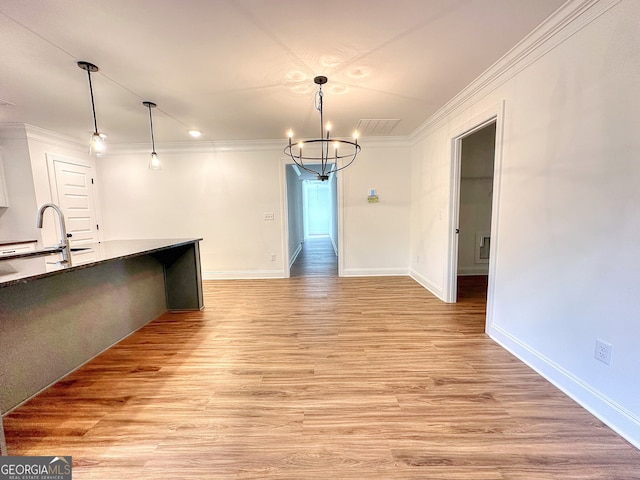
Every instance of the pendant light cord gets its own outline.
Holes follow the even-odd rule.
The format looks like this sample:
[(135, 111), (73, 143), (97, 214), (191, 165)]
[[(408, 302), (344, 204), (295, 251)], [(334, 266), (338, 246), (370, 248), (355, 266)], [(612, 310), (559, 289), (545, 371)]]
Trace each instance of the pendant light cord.
[(96, 113), (95, 109), (94, 100), (93, 90), (92, 87), (91, 74), (90, 70), (87, 70), (88, 77), (89, 83), (91, 100), (93, 117), (94, 121), (94, 130), (95, 134), (98, 134), (97, 123)]
[(153, 124), (151, 108), (151, 104), (149, 104), (148, 107), (149, 111), (150, 123), (151, 136), (152, 142), (152, 153), (155, 153), (155, 146), (154, 135)]

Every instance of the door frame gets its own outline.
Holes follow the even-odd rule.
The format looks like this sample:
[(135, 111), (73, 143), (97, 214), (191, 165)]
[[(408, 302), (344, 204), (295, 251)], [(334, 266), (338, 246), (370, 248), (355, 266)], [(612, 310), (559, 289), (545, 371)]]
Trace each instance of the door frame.
[[(97, 171), (95, 162), (90, 157), (86, 160), (80, 160), (76, 158), (67, 157), (56, 153), (50, 153), (46, 153), (47, 172), (50, 190), (50, 195), (51, 201), (59, 206), (59, 194), (54, 161), (86, 167), (91, 169), (93, 182), (91, 186), (92, 193), (93, 207), (95, 219), (97, 225), (101, 225), (101, 218), (99, 208), (99, 194), (97, 186)], [(96, 228), (96, 237), (98, 244), (102, 239), (102, 235), (100, 229)], [(56, 238), (59, 238), (58, 227), (56, 223)]]
[[(283, 159), (281, 166), (281, 173), (280, 177), (281, 187), (281, 214), (283, 219), (282, 224), (282, 252), (284, 268), (284, 278), (290, 278), (289, 254), (289, 240), (288, 199), (286, 169), (287, 165), (294, 165), (294, 162), (289, 159)], [(336, 179), (336, 198), (335, 213), (337, 220), (337, 233), (338, 239), (337, 246), (338, 268), (338, 276), (342, 278), (344, 269), (343, 250), (343, 231), (344, 227), (343, 214), (344, 203), (343, 186), (341, 175), (334, 174)]]
[(500, 191), (502, 167), (505, 100), (499, 103), (452, 129), (450, 133), (451, 144), (449, 216), (449, 229), (445, 286), (444, 298), (446, 302), (455, 303), (457, 298), (458, 237), (461, 172), (462, 139), (495, 122), (496, 130), (494, 161), (491, 225), (491, 246), (489, 258), (486, 329), (488, 329), (492, 320), (496, 264), (498, 256), (498, 246)]

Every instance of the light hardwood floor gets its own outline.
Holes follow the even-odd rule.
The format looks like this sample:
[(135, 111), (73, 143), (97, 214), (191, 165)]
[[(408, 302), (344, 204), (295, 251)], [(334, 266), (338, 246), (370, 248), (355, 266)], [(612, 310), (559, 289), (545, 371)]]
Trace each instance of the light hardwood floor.
[(334, 250), (330, 237), (326, 236), (318, 236), (316, 237), (309, 237), (302, 245), (302, 250), (291, 267), (290, 272), (290, 277), (311, 276), (338, 276), (338, 260)]
[(461, 285), (459, 304), (444, 304), (407, 277), (364, 278), (306, 277), (289, 279), (205, 282), (205, 311), (164, 315), (4, 418), (10, 455), (73, 455), (75, 479), (225, 479), (229, 478), (352, 479), (471, 479), (486, 480), (577, 479), (640, 479), (640, 452), (483, 334), (485, 305), (481, 285)]

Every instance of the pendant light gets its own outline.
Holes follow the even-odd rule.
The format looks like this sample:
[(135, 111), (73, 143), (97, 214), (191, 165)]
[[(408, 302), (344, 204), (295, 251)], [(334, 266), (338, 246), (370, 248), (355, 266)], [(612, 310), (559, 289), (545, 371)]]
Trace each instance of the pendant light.
[(151, 109), (158, 106), (154, 103), (149, 101), (145, 101), (141, 103), (148, 108), (149, 112), (150, 126), (152, 146), (152, 151), (150, 159), (148, 168), (151, 170), (161, 170), (162, 167), (155, 150), (155, 143), (154, 136), (153, 123)]
[[(318, 180), (323, 181), (328, 180), (331, 173), (344, 169), (352, 164), (361, 150), (361, 146), (358, 143), (358, 132), (353, 135), (354, 141), (331, 138), (331, 123), (324, 124), (323, 101), (323, 94), (322, 87), (329, 80), (324, 76), (315, 76), (314, 82), (318, 87), (315, 100), (315, 106), (319, 113), (320, 119), (320, 137), (315, 139), (301, 140), (297, 142), (292, 142), (293, 136), (293, 130), (288, 131), (288, 144), (284, 150), (294, 163), (306, 171), (316, 174)], [(345, 159), (346, 164), (338, 168), (338, 161)], [(297, 151), (293, 148), (297, 144)]]
[(88, 76), (94, 124), (94, 131), (91, 135), (89, 153), (90, 155), (95, 154), (96, 156), (100, 156), (105, 153), (106, 147), (105, 141), (106, 135), (98, 132), (96, 115), (93, 92), (91, 78), (91, 73), (99, 71), (99, 68), (95, 65), (89, 62), (83, 61), (78, 61), (77, 63), (78, 67), (86, 71)]

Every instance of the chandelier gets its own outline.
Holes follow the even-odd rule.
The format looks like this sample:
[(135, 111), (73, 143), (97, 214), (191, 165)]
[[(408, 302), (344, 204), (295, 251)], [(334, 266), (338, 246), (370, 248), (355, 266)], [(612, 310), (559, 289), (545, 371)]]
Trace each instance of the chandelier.
[[(327, 181), (330, 174), (344, 169), (352, 164), (361, 150), (361, 146), (358, 143), (358, 131), (354, 132), (353, 140), (331, 139), (331, 123), (324, 124), (323, 107), (323, 97), (322, 86), (328, 82), (327, 76), (315, 76), (314, 81), (319, 89), (315, 97), (315, 107), (320, 113), (320, 137), (316, 139), (304, 140), (293, 143), (293, 130), (288, 131), (288, 144), (283, 151), (301, 168), (316, 175), (319, 181)], [(345, 164), (339, 168), (338, 162), (343, 160)]]

